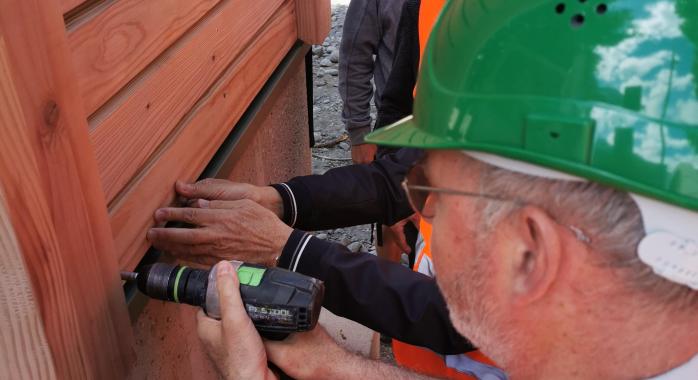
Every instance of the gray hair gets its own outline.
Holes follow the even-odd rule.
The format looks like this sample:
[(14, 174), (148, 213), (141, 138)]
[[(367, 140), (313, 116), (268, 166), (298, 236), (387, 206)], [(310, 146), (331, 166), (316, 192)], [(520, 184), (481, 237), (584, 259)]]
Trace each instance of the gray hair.
[[(652, 299), (659, 300), (665, 305), (682, 309), (698, 307), (698, 292), (686, 286), (671, 282), (653, 273), (652, 269), (640, 260), (637, 253), (638, 245), (646, 234), (640, 211), (637, 205), (628, 193), (593, 182), (556, 180), (522, 174), (503, 169), (478, 161), (481, 165), (481, 178), (480, 185), (482, 193), (509, 199), (517, 199), (542, 208), (554, 219), (561, 224), (573, 226), (580, 229), (591, 238), (591, 248), (600, 254), (599, 265), (619, 270), (629, 289), (651, 295)], [(483, 200), (482, 210), (486, 226), (490, 228), (504, 217), (522, 207), (518, 203)]]

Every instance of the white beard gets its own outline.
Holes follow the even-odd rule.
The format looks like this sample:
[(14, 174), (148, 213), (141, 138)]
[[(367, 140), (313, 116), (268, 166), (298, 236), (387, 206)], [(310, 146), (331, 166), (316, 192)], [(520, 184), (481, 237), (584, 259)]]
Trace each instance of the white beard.
[[(492, 266), (487, 262), (491, 256), (483, 250), (481, 244), (477, 244), (478, 252), (475, 258), (469, 263), (465, 263), (466, 269), (457, 280), (449, 284), (442, 284), (442, 291), (449, 306), (450, 317), (456, 329), (496, 363), (505, 370), (509, 369), (516, 362), (516, 337), (519, 333), (506, 328), (512, 325), (507, 321), (509, 313), (497, 305), (496, 300), (488, 296), (488, 289), (491, 285), (488, 281), (495, 277), (490, 275)], [(520, 346), (518, 352), (523, 352)], [(527, 360), (523, 357), (518, 359)]]

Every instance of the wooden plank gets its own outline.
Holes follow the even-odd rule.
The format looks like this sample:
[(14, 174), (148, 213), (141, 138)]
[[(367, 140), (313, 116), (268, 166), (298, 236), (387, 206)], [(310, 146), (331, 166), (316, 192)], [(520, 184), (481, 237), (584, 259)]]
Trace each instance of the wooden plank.
[(137, 176), (127, 192), (114, 201), (110, 211), (115, 243), (120, 254), (119, 261), (122, 268), (127, 269), (134, 268), (149, 245), (145, 239), (146, 231), (153, 225), (152, 212), (157, 208), (171, 203), (174, 198), (173, 185), (176, 180), (195, 180), (279, 63), (297, 40), (294, 6), (292, 2), (286, 2), (279, 9), (274, 17), (257, 36), (249, 48), (238, 58), (185, 118), (168, 140), (149, 161), (145, 168)]
[(298, 37), (301, 40), (309, 44), (322, 44), (329, 33), (331, 26), (331, 7), (330, 0), (295, 0), (296, 4)]
[[(43, 327), (30, 279), (23, 261), (21, 250), (7, 211), (6, 200), (0, 187), (0, 274), (0, 342), (0, 373), (4, 379), (55, 379), (56, 375), (54, 366)], [(18, 108), (6, 109), (4, 107), (0, 109), (0, 120), (5, 121), (9, 120), (2, 110), (6, 111)], [(0, 104), (5, 104), (4, 88), (0, 88)]]
[(61, 11), (62, 14), (68, 13), (71, 10), (75, 8), (86, 1), (87, 0), (59, 0), (59, 4)]
[(80, 73), (78, 81), (88, 116), (93, 113), (180, 37), (217, 4), (221, 0), (172, 0), (160, 1), (120, 0), (110, 2), (101, 7), (97, 7), (69, 25), (69, 40), (76, 72)]
[(2, 73), (0, 80), (0, 177), (9, 215), (30, 277), (57, 377), (68, 379), (97, 378), (124, 378), (131, 356), (132, 339), (103, 197), (77, 86), (72, 72), (62, 16), (57, 1), (35, 0), (0, 0), (0, 66)]
[(197, 101), (235, 58), (240, 55), (285, 0), (224, 0), (221, 5), (170, 50), (167, 57), (155, 65), (154, 69), (139, 78), (118, 101), (95, 116), (91, 121), (91, 138), (95, 148), (99, 170), (107, 201), (111, 201), (133, 177)]

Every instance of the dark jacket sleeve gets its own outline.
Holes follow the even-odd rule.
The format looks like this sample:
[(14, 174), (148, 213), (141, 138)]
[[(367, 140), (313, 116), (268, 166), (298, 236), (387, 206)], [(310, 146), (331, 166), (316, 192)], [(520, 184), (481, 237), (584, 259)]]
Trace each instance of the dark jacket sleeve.
[(284, 184), (271, 185), (279, 191), (284, 203), (284, 221), (291, 226), (305, 230), (316, 230), (337, 228), (377, 222), (387, 225), (391, 225), (413, 214), (401, 185), (407, 171), (411, 166), (423, 153), (417, 149), (401, 149), (369, 164), (347, 166), (329, 170), (326, 174), (296, 177)]
[(353, 254), (342, 245), (321, 240), (299, 230), (294, 230), (279, 261), (279, 266), (322, 280), (325, 285), (324, 307), (338, 315), (350, 319), (381, 333), (409, 344), (427, 348), (444, 355), (465, 353), (475, 348), (455, 330), (450, 321), (447, 307), (434, 279), (411, 270), (399, 264), (386, 261), (365, 253)]

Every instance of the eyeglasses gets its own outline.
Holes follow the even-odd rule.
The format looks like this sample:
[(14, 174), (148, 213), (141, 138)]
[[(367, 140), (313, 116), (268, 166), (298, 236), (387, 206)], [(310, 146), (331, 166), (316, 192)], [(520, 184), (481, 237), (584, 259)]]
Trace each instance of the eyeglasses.
[[(453, 189), (428, 186), (429, 182), (425, 172), (423, 164), (420, 159), (408, 172), (405, 178), (402, 182), (402, 186), (407, 196), (409, 204), (413, 209), (421, 218), (430, 219), (435, 216), (434, 208), (427, 206), (434, 193), (483, 198), (495, 201), (506, 202), (521, 205), (528, 203), (522, 200), (514, 198), (506, 198), (478, 192), (471, 192)], [(575, 236), (580, 241), (586, 244), (590, 244), (592, 240), (584, 231), (577, 227), (570, 225), (565, 225)]]

